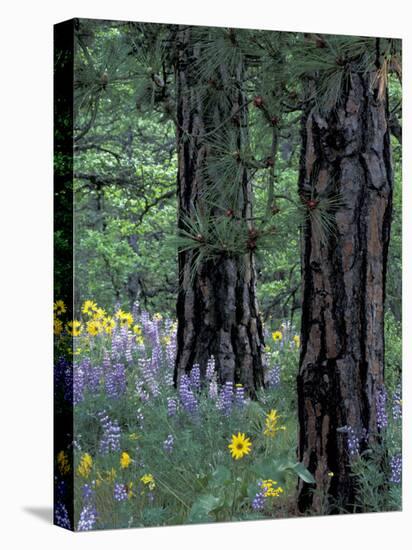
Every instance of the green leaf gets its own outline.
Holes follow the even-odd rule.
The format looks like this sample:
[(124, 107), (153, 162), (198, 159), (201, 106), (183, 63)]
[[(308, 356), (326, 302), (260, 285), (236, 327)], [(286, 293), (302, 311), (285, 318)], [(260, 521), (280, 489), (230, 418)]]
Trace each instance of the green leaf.
[(225, 466), (223, 465), (219, 465), (215, 470), (212, 475), (211, 485), (216, 486), (226, 485), (231, 482), (231, 473), (229, 469)]
[(221, 502), (220, 498), (214, 496), (210, 494), (206, 494), (199, 497), (194, 503), (189, 514), (188, 519), (188, 523), (196, 523), (213, 521), (213, 518), (209, 514), (215, 509), (219, 507)]
[(295, 463), (291, 468), (302, 480), (308, 483), (316, 483), (316, 481), (312, 474), (309, 471), (302, 463)]

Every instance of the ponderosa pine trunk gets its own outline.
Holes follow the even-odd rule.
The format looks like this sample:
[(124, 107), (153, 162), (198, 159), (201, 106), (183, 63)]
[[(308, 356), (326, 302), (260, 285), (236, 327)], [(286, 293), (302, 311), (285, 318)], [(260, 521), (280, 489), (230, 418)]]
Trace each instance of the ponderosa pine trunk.
[[(392, 204), (392, 175), (386, 90), (375, 73), (365, 75), (351, 74), (342, 102), (329, 114), (321, 115), (315, 107), (307, 109), (303, 123), (303, 142), (299, 183), (302, 200), (313, 216), (324, 195), (332, 193), (339, 197), (339, 204), (335, 213), (336, 231), (321, 239), (310, 215), (303, 231), (302, 275), (303, 279), (301, 345), (300, 367), (298, 377), (299, 440), (298, 457), (316, 478), (316, 486), (300, 483), (298, 504), (301, 512), (310, 508), (316, 512), (324, 512), (325, 495), (329, 513), (335, 513), (340, 509), (353, 510), (356, 488), (350, 469), (349, 439), (358, 438), (361, 452), (380, 435), (377, 423), (376, 398), (384, 383), (384, 312), (385, 284)], [(313, 202), (305, 198), (308, 188), (312, 189)]]
[[(177, 355), (175, 369), (176, 384), (183, 373), (189, 373), (195, 363), (204, 375), (209, 357), (214, 356), (219, 383), (241, 383), (249, 394), (254, 395), (257, 388), (263, 385), (264, 361), (264, 347), (263, 334), (256, 296), (256, 272), (253, 245), (239, 258), (222, 251), (218, 258), (209, 259), (200, 264), (193, 275), (193, 263), (197, 251), (180, 251), (178, 256), (179, 286), (177, 305)], [(239, 148), (247, 137), (247, 105), (242, 90), (243, 68), (240, 66), (230, 74), (228, 67), (220, 66), (214, 79), (203, 84), (199, 81), (197, 57), (199, 50), (190, 43), (191, 28), (179, 32), (179, 53), (176, 71), (177, 97), (178, 211), (178, 228), (184, 227), (184, 218), (188, 216), (194, 217), (196, 208), (200, 212), (205, 206), (205, 193), (211, 183), (206, 175), (210, 149), (209, 135), (216, 141), (230, 126), (230, 132), (235, 132)], [(243, 167), (239, 183), (240, 189), (238, 202), (233, 208), (240, 220), (248, 226), (253, 235), (252, 220), (252, 191), (247, 169)], [(215, 180), (213, 204), (225, 204), (224, 187), (220, 190)], [(216, 95), (208, 97), (208, 88), (218, 90), (222, 101), (216, 102)], [(225, 215), (218, 205), (212, 215)]]

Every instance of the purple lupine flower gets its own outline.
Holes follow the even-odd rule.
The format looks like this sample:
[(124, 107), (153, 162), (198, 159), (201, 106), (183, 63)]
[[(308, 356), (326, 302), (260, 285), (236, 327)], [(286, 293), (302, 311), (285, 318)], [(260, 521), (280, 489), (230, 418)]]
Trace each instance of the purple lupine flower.
[(57, 480), (57, 478), (55, 478), (56, 480), (56, 493), (59, 498), (59, 499), (63, 499), (66, 496), (67, 492), (67, 486), (65, 480)]
[(252, 502), (252, 507), (254, 511), (261, 511), (264, 509), (265, 501), (264, 491), (259, 491), (255, 496)]
[(122, 354), (122, 338), (120, 333), (117, 327), (116, 327), (112, 334), (112, 340), (111, 351), (112, 357), (116, 359), (120, 359)]
[(194, 364), (190, 373), (190, 387), (194, 390), (198, 390), (200, 387), (200, 378), (201, 380), (200, 373), (200, 367), (198, 364)]
[(185, 373), (181, 377), (178, 392), (179, 390), (179, 394), (180, 400), (184, 409), (191, 414), (197, 411), (198, 404), (195, 396), (190, 388), (190, 382), (189, 378)]
[(218, 397), (218, 386), (216, 377), (216, 373), (215, 373), (212, 378), (209, 385), (208, 393), (209, 397), (213, 400), (216, 400)]
[(132, 315), (135, 320), (136, 320), (139, 318), (140, 306), (138, 301), (137, 300), (133, 303), (132, 310)]
[(207, 363), (206, 372), (206, 378), (209, 382), (212, 381), (213, 378), (215, 373), (215, 360), (213, 355), (208, 359)]
[(352, 426), (346, 425), (348, 426), (344, 426), (337, 431), (347, 434), (347, 443), (348, 451), (351, 458), (355, 457), (359, 454), (360, 450), (360, 440), (358, 436)]
[(165, 451), (165, 452), (170, 453), (173, 451), (174, 443), (174, 438), (172, 434), (169, 434), (166, 439), (163, 443), (163, 447)]
[(229, 416), (231, 412), (232, 408), (233, 400), (233, 381), (226, 381), (220, 393), (219, 398), (217, 405), (218, 409), (221, 411), (224, 416)]
[(376, 420), (378, 429), (380, 430), (388, 426), (388, 420), (387, 416), (386, 407), (387, 394), (385, 388), (382, 387), (376, 394)]
[(399, 384), (396, 389), (393, 395), (392, 400), (392, 413), (393, 419), (394, 421), (401, 420), (402, 418), (402, 402), (401, 385)]
[(55, 524), (59, 526), (67, 529), (71, 529), (71, 526), (68, 512), (66, 507), (62, 502), (58, 502), (55, 507), (54, 512), (54, 518)]
[(100, 441), (99, 449), (102, 454), (107, 454), (110, 452), (115, 452), (120, 451), (120, 441), (121, 431), (117, 421), (116, 420), (112, 421), (109, 418), (104, 411), (98, 414), (103, 431), (102, 437)]
[(160, 393), (159, 384), (155, 377), (155, 371), (152, 366), (152, 361), (144, 359), (140, 359), (139, 362), (142, 366), (142, 377), (148, 390), (153, 397), (157, 397)]
[(81, 511), (79, 521), (77, 527), (77, 531), (87, 531), (92, 530), (96, 522), (97, 518), (97, 513), (96, 509), (94, 505), (88, 502)]
[(128, 495), (126, 487), (124, 484), (116, 483), (115, 483), (114, 487), (114, 491), (113, 495), (115, 500), (119, 502), (121, 502), (127, 500)]
[(98, 391), (100, 385), (100, 381), (102, 377), (103, 371), (102, 367), (99, 365), (92, 365), (89, 359), (83, 359), (83, 370), (85, 375), (85, 379), (87, 387), (90, 392), (95, 393)]
[(170, 417), (174, 416), (176, 414), (177, 410), (177, 403), (175, 399), (173, 398), (167, 398), (167, 415)]
[(123, 364), (118, 363), (118, 364), (113, 365), (111, 369), (106, 373), (105, 382), (105, 387), (107, 396), (112, 399), (116, 399), (125, 393), (126, 389), (126, 372), (125, 368)]
[(167, 368), (164, 373), (164, 384), (167, 386), (173, 386), (174, 382), (174, 376), (172, 371), (170, 370), (172, 369)]
[(94, 488), (92, 485), (88, 484), (84, 484), (82, 487), (82, 495), (83, 503), (86, 503), (90, 502), (93, 498), (95, 493)]
[(84, 392), (86, 384), (85, 375), (83, 368), (83, 363), (78, 363), (73, 365), (73, 404), (76, 405), (84, 400)]
[(170, 342), (166, 347), (165, 349), (167, 365), (171, 371), (174, 369), (175, 358), (176, 354), (176, 342), (175, 338), (172, 338)]
[(269, 370), (268, 377), (268, 386), (271, 388), (275, 388), (279, 386), (280, 384), (280, 365), (276, 364)]
[(399, 484), (401, 483), (402, 473), (402, 454), (398, 454), (393, 456), (390, 460), (391, 474), (390, 481), (393, 483)]
[(244, 388), (242, 384), (236, 384), (235, 387), (234, 397), (234, 401), (235, 405), (239, 408), (243, 408), (245, 404), (245, 393)]

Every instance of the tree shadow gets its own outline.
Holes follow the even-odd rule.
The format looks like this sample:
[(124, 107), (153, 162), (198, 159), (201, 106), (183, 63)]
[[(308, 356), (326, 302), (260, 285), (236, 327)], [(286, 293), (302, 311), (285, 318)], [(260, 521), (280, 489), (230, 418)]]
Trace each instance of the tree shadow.
[(40, 507), (32, 506), (28, 506), (23, 508), (23, 511), (44, 521), (50, 524), (52, 524), (53, 520), (53, 511), (52, 507), (44, 507), (38, 506)]

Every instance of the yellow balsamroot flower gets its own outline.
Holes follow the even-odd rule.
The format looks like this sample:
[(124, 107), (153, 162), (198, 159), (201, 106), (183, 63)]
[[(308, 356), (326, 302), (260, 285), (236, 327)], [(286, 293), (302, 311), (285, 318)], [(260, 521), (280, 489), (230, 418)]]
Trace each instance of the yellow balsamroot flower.
[(166, 346), (170, 344), (171, 342), (171, 337), (169, 336), (165, 336), (161, 338), (161, 343)]
[(276, 484), (277, 486), (277, 482), (273, 480), (269, 479), (267, 480), (263, 480), (261, 486), (263, 493), (265, 497), (278, 497), (285, 491), (279, 486), (280, 487), (275, 487)]
[(154, 490), (156, 486), (155, 481), (153, 475), (149, 473), (142, 476), (140, 479), (144, 485), (147, 485), (150, 490)]
[(137, 336), (136, 339), (137, 344), (140, 346), (144, 346), (144, 341), (142, 336)]
[(53, 309), (55, 313), (55, 315), (60, 315), (66, 312), (67, 310), (63, 300), (57, 300), (53, 305)]
[(93, 460), (91, 456), (87, 453), (86, 453), (81, 457), (80, 462), (78, 468), (78, 473), (83, 477), (87, 478), (91, 471), (93, 464)]
[(161, 321), (163, 318), (161, 314), (159, 313), (155, 313), (153, 317), (153, 319), (157, 321)]
[(120, 465), (122, 469), (125, 469), (129, 467), (129, 466), (132, 462), (132, 460), (130, 456), (127, 452), (122, 452), (121, 454), (120, 461)]
[(282, 340), (283, 336), (282, 332), (280, 331), (275, 331), (273, 332), (272, 333), (272, 338), (275, 342), (280, 341)]
[(90, 320), (92, 321), (88, 321), (86, 327), (87, 327), (87, 331), (89, 335), (94, 336), (98, 335), (102, 330), (102, 326), (100, 322), (96, 320)]
[(232, 458), (237, 460), (242, 458), (250, 452), (251, 448), (251, 442), (249, 438), (246, 438), (245, 434), (240, 432), (236, 435), (232, 435), (232, 439), (230, 444), (227, 446), (230, 450)]
[(293, 338), (294, 343), (296, 347), (300, 347), (300, 337), (299, 335), (295, 335)]
[(138, 325), (134, 325), (133, 327), (133, 331), (135, 335), (140, 336), (142, 334), (142, 330), (140, 326)]
[(61, 475), (65, 475), (69, 473), (71, 468), (70, 463), (66, 454), (62, 449), (57, 455), (57, 462), (58, 468), (61, 474)]
[(63, 324), (61, 320), (57, 318), (54, 318), (53, 326), (53, 330), (54, 334), (58, 336), (59, 335), (63, 332)]
[(266, 416), (265, 423), (264, 435), (268, 437), (274, 437), (278, 431), (286, 430), (286, 426), (279, 426), (278, 423), (280, 418), (276, 410), (272, 409)]
[(126, 326), (130, 328), (133, 323), (133, 317), (131, 313), (129, 313), (125, 312), (120, 309), (116, 312), (116, 317), (118, 318), (121, 325), (122, 326)]
[(111, 317), (107, 317), (102, 320), (102, 326), (105, 333), (110, 335), (112, 333), (116, 326), (116, 324), (115, 320)]
[(80, 321), (74, 320), (73, 321), (69, 321), (66, 325), (66, 329), (69, 334), (73, 336), (78, 336), (81, 334), (82, 330), (82, 325)]
[(93, 319), (98, 321), (102, 321), (105, 317), (106, 315), (106, 311), (102, 308), (98, 307), (94, 313), (93, 315)]
[(94, 301), (90, 300), (86, 300), (83, 304), (82, 311), (81, 309), (82, 313), (83, 313), (87, 315), (93, 315), (93, 313), (97, 311), (98, 308), (96, 303)]

